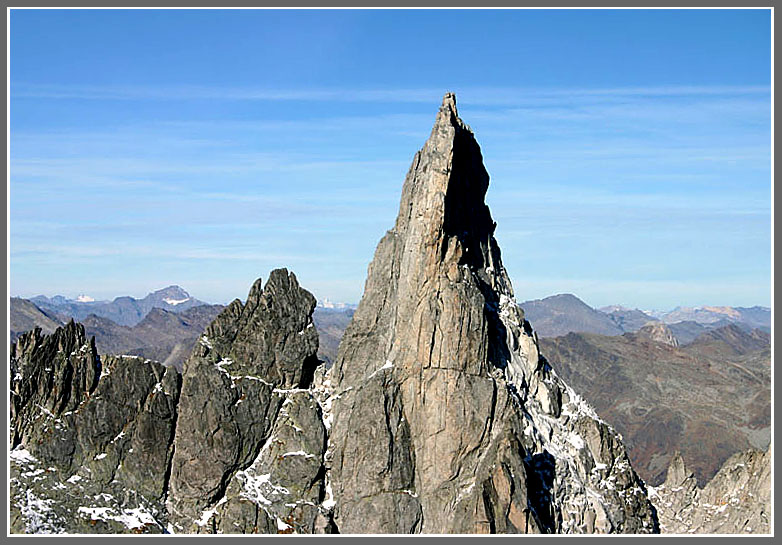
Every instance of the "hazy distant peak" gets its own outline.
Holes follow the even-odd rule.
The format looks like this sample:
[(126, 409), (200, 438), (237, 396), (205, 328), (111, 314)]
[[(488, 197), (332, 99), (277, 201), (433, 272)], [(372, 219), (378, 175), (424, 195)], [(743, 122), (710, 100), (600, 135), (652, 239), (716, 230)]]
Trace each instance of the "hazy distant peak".
[(133, 326), (138, 323), (154, 308), (161, 308), (169, 311), (180, 312), (196, 306), (204, 305), (205, 303), (193, 297), (181, 287), (177, 285), (170, 286), (157, 290), (140, 299), (125, 295), (117, 297), (110, 301), (96, 301), (90, 296), (83, 294), (76, 299), (68, 299), (59, 295), (52, 298), (41, 296), (34, 297), (31, 301), (43, 309), (79, 320), (86, 318), (90, 313), (100, 317), (109, 319), (120, 325), (127, 326)]
[(149, 295), (156, 296), (165, 298), (178, 299), (188, 299), (191, 297), (189, 293), (181, 287), (177, 285), (173, 285), (154, 291)]
[(662, 322), (658, 321), (650, 321), (638, 330), (638, 335), (654, 341), (674, 347), (679, 346), (679, 342), (670, 328)]
[(540, 299), (526, 302), (529, 303), (544, 303), (549, 305), (564, 306), (577, 305), (587, 307), (594, 310), (581, 299), (573, 294), (569, 293), (565, 293), (561, 294), (556, 294)]
[(607, 313), (626, 311), (629, 311), (633, 309), (620, 305), (611, 305), (598, 308), (599, 311)]
[(318, 301), (317, 308), (338, 310), (355, 309), (357, 305), (349, 303), (339, 302), (334, 302), (326, 298), (321, 301)]
[(522, 302), (520, 305), (524, 310), (526, 318), (541, 337), (550, 337), (564, 335), (570, 332), (587, 332), (608, 335), (621, 335), (624, 331), (612, 319), (609, 315), (592, 308), (572, 293), (552, 295), (543, 299)]

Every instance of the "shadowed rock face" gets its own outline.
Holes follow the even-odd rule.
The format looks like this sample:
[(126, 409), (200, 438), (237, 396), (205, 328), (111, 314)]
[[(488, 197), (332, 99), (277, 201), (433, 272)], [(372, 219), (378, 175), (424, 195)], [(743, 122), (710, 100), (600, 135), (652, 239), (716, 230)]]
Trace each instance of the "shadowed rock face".
[(453, 94), (445, 97), (429, 139), (416, 155), (405, 180), (396, 226), (381, 239), (370, 265), (364, 295), (343, 338), (330, 379), (335, 394), (330, 442), (330, 482), (335, 497), (334, 522), (341, 533), (457, 532), (653, 532), (658, 527), (643, 484), (631, 468), (619, 437), (558, 377), (539, 354), (537, 340), (517, 305), (493, 235), (495, 226), (484, 200), (489, 181), (478, 145), (468, 127), (458, 118)]

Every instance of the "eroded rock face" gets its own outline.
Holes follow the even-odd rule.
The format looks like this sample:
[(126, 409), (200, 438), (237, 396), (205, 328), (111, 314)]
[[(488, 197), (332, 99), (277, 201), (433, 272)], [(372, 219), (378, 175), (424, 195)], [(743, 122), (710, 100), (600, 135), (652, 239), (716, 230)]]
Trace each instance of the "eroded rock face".
[(771, 450), (764, 451), (750, 450), (733, 455), (707, 485), (700, 489), (692, 472), (688, 470), (679, 454), (674, 457), (669, 467), (666, 480), (662, 485), (650, 489), (650, 497), (658, 512), (661, 530), (665, 533), (685, 534), (690, 533), (706, 534), (737, 533), (749, 533), (764, 534), (770, 532), (771, 509)]
[(309, 389), (317, 366), (318, 337), (311, 318), (316, 301), (310, 293), (300, 287), (294, 275), (283, 269), (273, 271), (263, 289), (259, 279), (252, 288), (244, 305), (237, 300), (230, 304), (206, 330), (184, 368), (168, 507), (174, 532), (273, 533), (280, 531), (313, 532), (320, 513), (318, 507), (323, 490), (323, 457), (326, 441), (320, 406)]
[(11, 404), (10, 408), (11, 430), (11, 447), (31, 441), (39, 432), (38, 423), (44, 415), (56, 417), (78, 406), (96, 388), (101, 372), (100, 363), (93, 343), (87, 340), (82, 326), (71, 321), (65, 326), (57, 329), (53, 334), (44, 336), (39, 328), (22, 335), (11, 347), (10, 360), (11, 382)]
[(333, 515), (338, 531), (350, 533), (609, 532), (656, 532), (657, 522), (643, 484), (631, 468), (620, 439), (555, 373), (538, 351), (537, 338), (518, 307), (493, 234), (495, 226), (484, 200), (489, 181), (478, 145), (468, 127), (458, 118), (453, 95), (447, 94), (427, 143), (416, 155), (405, 180), (396, 226), (381, 239), (370, 265), (364, 295), (343, 338), (336, 363), (329, 374), (333, 418), (328, 459), (335, 504)]
[(11, 350), (13, 431), (10, 471), (11, 495), (11, 531), (23, 533), (77, 533), (162, 532), (166, 522), (164, 501), (172, 451), (180, 378), (176, 371), (149, 360), (133, 357), (105, 357), (99, 361), (93, 339), (87, 340), (82, 326), (72, 322), (48, 336), (41, 336), (39, 330), (22, 335)]

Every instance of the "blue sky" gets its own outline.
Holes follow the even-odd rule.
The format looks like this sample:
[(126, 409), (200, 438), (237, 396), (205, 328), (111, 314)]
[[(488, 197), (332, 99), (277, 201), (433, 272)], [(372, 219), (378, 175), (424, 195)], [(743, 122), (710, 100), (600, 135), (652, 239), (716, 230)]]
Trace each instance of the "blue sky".
[(144, 294), (169, 284), (179, 284), (201, 299), (217, 303), (245, 297), (252, 282), (277, 267), (288, 266), (319, 299), (358, 302), (376, 243), (395, 220), (403, 178), (413, 156), (427, 138), (444, 91), (456, 91), (460, 115), (476, 131), (492, 181), (487, 198), (498, 226), (496, 234), (519, 301), (570, 291), (595, 307), (615, 303), (647, 309), (666, 309), (678, 305), (770, 305), (771, 229), (770, 19), (768, 10), (267, 11), (237, 10), (14, 10), (11, 14), (11, 294), (24, 296), (86, 293), (96, 298)]

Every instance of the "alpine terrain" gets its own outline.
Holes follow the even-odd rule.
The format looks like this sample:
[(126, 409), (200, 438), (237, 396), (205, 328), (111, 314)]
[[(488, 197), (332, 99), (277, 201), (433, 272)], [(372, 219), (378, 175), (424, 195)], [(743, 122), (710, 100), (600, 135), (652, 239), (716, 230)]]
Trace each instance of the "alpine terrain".
[[(71, 321), (45, 336), (40, 328), (21, 334), (11, 348), (10, 530), (15, 533), (601, 533), (655, 533), (661, 531), (660, 509), (667, 508), (664, 528), (677, 528), (672, 521), (714, 504), (708, 487), (682, 498), (669, 496), (690, 475), (678, 469), (664, 486), (650, 491), (632, 467), (622, 439), (556, 372), (540, 351), (539, 339), (517, 303), (494, 236), (496, 225), (484, 200), (490, 182), (474, 135), (457, 114), (455, 96), (445, 94), (429, 139), (415, 157), (404, 182), (396, 225), (382, 237), (369, 268), (363, 298), (350, 319), (329, 370), (318, 357), (319, 337), (313, 317), (316, 301), (291, 272), (280, 268), (254, 283), (245, 302), (234, 300), (199, 335), (181, 371), (140, 356), (101, 356), (82, 324)], [(49, 328), (55, 326), (29, 308), (28, 317)], [(668, 340), (667, 332), (654, 330), (650, 338)]]

